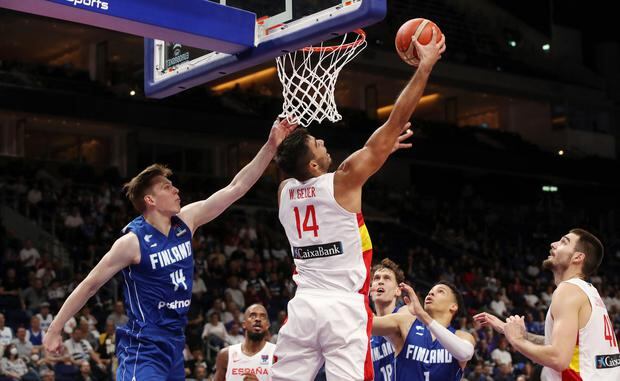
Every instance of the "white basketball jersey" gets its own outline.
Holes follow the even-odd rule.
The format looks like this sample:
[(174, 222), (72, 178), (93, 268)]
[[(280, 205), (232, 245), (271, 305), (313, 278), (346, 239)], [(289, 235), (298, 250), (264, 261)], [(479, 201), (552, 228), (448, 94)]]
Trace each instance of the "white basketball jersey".
[(261, 351), (252, 356), (248, 356), (244, 354), (241, 348), (242, 343), (228, 346), (228, 363), (225, 381), (242, 381), (245, 375), (251, 374), (256, 376), (259, 381), (271, 381), (271, 367), (273, 363), (273, 354), (275, 350), (275, 344), (266, 341), (265, 345)]
[(361, 213), (352, 213), (340, 206), (334, 198), (333, 172), (303, 182), (293, 179), (288, 180), (284, 186), (280, 195), (279, 218), (286, 232), (291, 248), (296, 268), (293, 278), (299, 288), (331, 290), (368, 294), (370, 265), (372, 260), (372, 244)]
[[(544, 367), (540, 380), (547, 381), (581, 380), (586, 381), (620, 381), (620, 354), (614, 330), (606, 308), (595, 287), (591, 284), (577, 278), (564, 281), (579, 287), (587, 295), (592, 307), (592, 312), (589, 320), (583, 328), (579, 330), (572, 358), (569, 367), (560, 373), (550, 368)], [(553, 319), (549, 308), (545, 323), (545, 343), (549, 344), (553, 327)]]

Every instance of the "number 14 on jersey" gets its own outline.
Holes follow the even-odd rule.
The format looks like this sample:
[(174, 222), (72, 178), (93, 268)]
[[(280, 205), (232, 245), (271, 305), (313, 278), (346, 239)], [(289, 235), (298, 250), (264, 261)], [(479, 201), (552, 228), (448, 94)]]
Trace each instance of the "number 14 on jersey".
[(299, 239), (302, 239), (302, 232), (313, 232), (314, 237), (318, 237), (319, 226), (317, 222), (316, 214), (314, 205), (310, 205), (312, 204), (306, 206), (302, 225), (301, 220), (301, 216), (300, 211), (298, 207), (294, 207), (294, 211), (297, 231)]

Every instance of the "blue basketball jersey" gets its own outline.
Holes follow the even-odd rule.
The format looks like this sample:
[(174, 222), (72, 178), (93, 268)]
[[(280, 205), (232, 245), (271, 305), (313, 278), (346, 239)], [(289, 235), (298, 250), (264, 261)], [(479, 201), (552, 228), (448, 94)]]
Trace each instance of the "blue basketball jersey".
[(372, 336), (370, 340), (371, 355), (374, 371), (374, 381), (394, 381), (394, 349), (391, 343), (383, 336)]
[[(373, 364), (374, 374), (374, 381), (394, 381), (394, 371), (395, 367), (394, 362), (395, 360), (394, 349), (391, 343), (384, 336), (371, 336), (370, 342), (371, 352), (371, 356)], [(398, 304), (392, 313), (397, 313), (399, 306)]]
[[(395, 381), (460, 381), (463, 373), (458, 361), (440, 344), (438, 340), (433, 341), (431, 333), (425, 325), (416, 318), (408, 334), (402, 349), (395, 359), (396, 369), (395, 376)], [(454, 327), (447, 327), (451, 332), (455, 332)]]
[(189, 227), (179, 218), (175, 216), (171, 218), (171, 228), (167, 237), (148, 223), (142, 215), (135, 219), (122, 230), (124, 234), (131, 232), (137, 236), (140, 244), (141, 260), (139, 264), (129, 266), (123, 270), (125, 306), (129, 320), (126, 326), (133, 331), (149, 328), (173, 334), (182, 333), (187, 323), (187, 314), (191, 300), (193, 270), (194, 268), (191, 240), (192, 236)]

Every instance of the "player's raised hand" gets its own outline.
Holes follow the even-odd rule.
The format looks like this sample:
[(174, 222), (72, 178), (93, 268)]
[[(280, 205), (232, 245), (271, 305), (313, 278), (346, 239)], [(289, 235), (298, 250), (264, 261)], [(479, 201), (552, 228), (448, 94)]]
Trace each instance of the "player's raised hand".
[(407, 122), (403, 128), (403, 133), (400, 135), (398, 137), (391, 152), (392, 153), (400, 149), (407, 149), (412, 147), (412, 143), (402, 143), (406, 140), (413, 136), (413, 132), (410, 128), (411, 124), (410, 122)]
[(289, 122), (288, 118), (283, 118), (275, 121), (271, 129), (268, 140), (268, 143), (274, 147), (276, 147), (293, 131), (297, 128), (298, 124), (290, 121)]
[(488, 313), (484, 312), (478, 314), (473, 317), (475, 321), (479, 323), (482, 327), (488, 326), (492, 327), (496, 332), (503, 334), (506, 323), (501, 320), (495, 316)]
[(442, 33), (442, 37), (439, 42), (436, 43), (437, 29), (433, 27), (432, 30), (432, 36), (431, 40), (428, 44), (424, 45), (420, 43), (417, 39), (412, 36), (412, 41), (414, 45), (418, 55), (420, 62), (419, 66), (426, 65), (430, 67), (434, 66), (437, 61), (441, 58), (441, 54), (446, 50), (445, 37)]
[(419, 316), (426, 314), (426, 313), (421, 304), (415, 292), (412, 287), (404, 283), (400, 283), (399, 286), (402, 292), (404, 300), (408, 308), (410, 313), (414, 315)]

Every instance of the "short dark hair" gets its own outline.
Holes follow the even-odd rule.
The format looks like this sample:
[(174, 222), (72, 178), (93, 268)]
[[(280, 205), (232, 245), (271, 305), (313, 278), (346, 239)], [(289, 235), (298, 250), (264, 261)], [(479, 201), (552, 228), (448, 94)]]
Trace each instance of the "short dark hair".
[(593, 234), (583, 229), (577, 228), (569, 231), (579, 237), (579, 239), (575, 245), (576, 250), (585, 253), (585, 258), (582, 269), (584, 276), (589, 277), (595, 273), (601, 264), (604, 254), (604, 250), (603, 245), (599, 239)]
[(288, 175), (298, 180), (303, 181), (311, 177), (309, 173), (307, 165), (310, 160), (312, 154), (307, 144), (309, 133), (305, 128), (297, 128), (286, 137), (278, 147), (275, 159), (276, 163), (280, 169)]
[(382, 270), (386, 269), (392, 271), (395, 275), (397, 285), (404, 282), (405, 278), (404, 273), (400, 266), (393, 261), (388, 258), (384, 258), (380, 263), (372, 267), (371, 273), (374, 278), (375, 271)]
[(167, 166), (160, 164), (153, 164), (142, 171), (123, 186), (123, 190), (134, 207), (138, 212), (143, 213), (146, 209), (146, 205), (144, 201), (144, 197), (151, 185), (153, 179), (158, 176), (163, 176), (167, 178), (172, 175), (172, 171)]
[(446, 281), (439, 281), (434, 285), (445, 285), (450, 289), (454, 296), (456, 300), (458, 308), (456, 312), (453, 317), (453, 320), (457, 318), (465, 315), (465, 307), (464, 300), (462, 294), (458, 288), (453, 283)]

